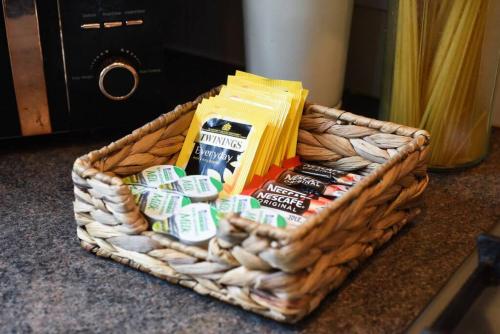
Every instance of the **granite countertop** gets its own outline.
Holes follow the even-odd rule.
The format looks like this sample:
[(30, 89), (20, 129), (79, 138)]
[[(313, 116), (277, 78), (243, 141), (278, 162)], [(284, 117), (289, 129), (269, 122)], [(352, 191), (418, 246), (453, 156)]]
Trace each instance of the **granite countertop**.
[(492, 133), (492, 151), (484, 163), (472, 169), (451, 174), (433, 174), (425, 195), (423, 212), (349, 278), (338, 291), (331, 293), (310, 317), (296, 325), (284, 325), (169, 283), (111, 261), (99, 258), (81, 249), (77, 240), (72, 208), (73, 197), (70, 170), (75, 158), (118, 137), (110, 135), (68, 135), (0, 142), (0, 227), (0, 327), (2, 332), (150, 332), (231, 332), (246, 333), (287, 332), (401, 332), (411, 323), (474, 247), (475, 237), (500, 219), (500, 129)]

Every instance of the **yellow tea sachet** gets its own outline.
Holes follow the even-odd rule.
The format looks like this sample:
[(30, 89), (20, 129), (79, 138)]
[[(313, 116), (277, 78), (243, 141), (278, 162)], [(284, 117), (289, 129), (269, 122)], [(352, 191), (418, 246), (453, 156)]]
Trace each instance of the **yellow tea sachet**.
[(282, 160), (284, 145), (286, 145), (285, 134), (291, 125), (290, 113), (294, 95), (282, 89), (274, 88), (261, 83), (254, 82), (244, 77), (228, 76), (228, 89), (239, 88), (254, 91), (261, 96), (263, 96), (273, 100), (283, 100), (287, 102), (288, 108), (279, 110), (276, 116), (280, 121), (278, 135), (274, 143), (269, 161), (264, 167), (263, 172), (256, 174), (265, 175), (270, 165)]
[(210, 99), (204, 103), (208, 103), (214, 107), (218, 107), (222, 106), (231, 108), (232, 110), (236, 110), (241, 107), (242, 104), (246, 104), (250, 107), (244, 109), (248, 112), (252, 112), (254, 117), (257, 117), (266, 121), (267, 125), (266, 129), (262, 136), (258, 150), (253, 159), (247, 179), (251, 180), (253, 176), (257, 173), (260, 175), (264, 175), (264, 165), (268, 156), (268, 151), (275, 145), (273, 141), (273, 135), (275, 128), (273, 125), (273, 119), (274, 115), (273, 110), (266, 106), (240, 99), (236, 100), (228, 98), (222, 95)]
[(300, 82), (270, 79), (239, 71), (233, 76), (228, 76), (227, 85), (221, 88), (219, 95), (205, 99), (198, 105), (176, 165), (184, 169), (188, 175), (207, 175), (223, 183), (222, 197), (240, 193), (254, 175), (264, 176), (273, 164), (280, 165), (284, 159), (295, 155), (298, 128), (307, 92)]
[(277, 88), (289, 92), (293, 94), (293, 98), (289, 117), (283, 131), (281, 140), (282, 146), (279, 153), (275, 158), (274, 164), (281, 165), (282, 160), (295, 156), (296, 150), (296, 144), (298, 136), (298, 130), (302, 114), (303, 107), (308, 94), (307, 90), (303, 89), (302, 83), (298, 81), (278, 80), (266, 78), (253, 74), (241, 71), (236, 71), (236, 77), (244, 78), (250, 81), (270, 87)]
[(207, 175), (223, 182), (223, 190), (222, 195), (236, 194), (240, 193), (250, 176), (250, 171), (260, 144), (265, 136), (270, 117), (264, 117), (260, 114), (268, 115), (264, 108), (232, 100), (220, 96), (204, 100), (198, 107), (195, 113), (179, 156), (176, 165), (184, 169), (188, 175)]
[(292, 129), (291, 135), (288, 144), (286, 152), (286, 159), (283, 160), (289, 159), (296, 156), (296, 152), (298, 137), (298, 133), (300, 122), (302, 118), (302, 114), (307, 97), (309, 92), (307, 89), (302, 89), (301, 100), (298, 107), (298, 112), (295, 119)]
[(269, 91), (268, 87), (265, 90), (233, 85), (223, 87), (219, 95), (237, 101), (265, 108), (270, 115), (270, 121), (268, 129), (268, 138), (266, 138), (266, 146), (263, 146), (263, 151), (259, 151), (258, 161), (255, 162), (251, 174), (264, 175), (269, 168), (277, 151), (278, 144), (286, 117), (290, 108), (292, 95), (278, 90), (276, 91)]

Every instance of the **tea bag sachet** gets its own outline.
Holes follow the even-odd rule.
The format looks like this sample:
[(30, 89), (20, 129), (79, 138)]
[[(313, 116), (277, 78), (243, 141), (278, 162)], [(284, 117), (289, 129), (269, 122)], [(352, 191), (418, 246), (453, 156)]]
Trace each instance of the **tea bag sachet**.
[(290, 114), (283, 130), (283, 134), (280, 141), (281, 144), (279, 153), (275, 157), (274, 163), (280, 166), (282, 160), (295, 156), (298, 134), (298, 130), (306, 97), (308, 96), (308, 91), (302, 88), (302, 83), (298, 81), (276, 80), (263, 77), (253, 74), (241, 71), (237, 71), (235, 76), (237, 77), (244, 78), (252, 82), (279, 89), (293, 94), (292, 103), (290, 109)]
[(270, 165), (276, 163), (276, 160), (283, 160), (278, 157), (282, 156), (284, 148), (286, 145), (286, 137), (291, 124), (292, 111), (294, 95), (282, 89), (276, 88), (261, 82), (257, 82), (250, 80), (246, 77), (228, 76), (227, 82), (229, 88), (237, 87), (258, 92), (258, 95), (263, 95), (275, 100), (279, 100), (283, 99), (289, 102), (288, 110), (280, 112), (276, 116), (280, 119), (279, 126), (279, 134), (272, 149), (270, 156), (269, 162), (265, 164), (263, 170), (256, 170), (255, 174), (262, 175), (266, 173)]
[(223, 183), (222, 197), (241, 192), (249, 177), (251, 167), (262, 140), (265, 136), (270, 119), (270, 115), (263, 108), (231, 100), (218, 96), (217, 98), (207, 99), (198, 105), (179, 156), (176, 165), (184, 169), (190, 175), (196, 174), (207, 175), (218, 180)]
[(261, 118), (267, 119), (267, 124), (266, 131), (263, 133), (259, 147), (253, 159), (250, 169), (248, 180), (250, 180), (254, 174), (256, 170), (261, 170), (269, 151), (270, 147), (272, 147), (272, 139), (276, 129), (274, 125), (273, 118), (275, 114), (272, 108), (268, 106), (254, 102), (250, 102), (244, 99), (232, 98), (219, 94), (219, 96), (208, 99), (208, 103), (209, 103), (216, 107), (222, 103), (226, 105), (229, 105), (233, 108), (239, 108), (243, 105), (249, 105), (254, 113), (254, 117), (258, 115)]
[(266, 147), (263, 147), (264, 151), (259, 153), (258, 160), (253, 164), (251, 174), (264, 175), (267, 171), (272, 163), (278, 148), (278, 143), (281, 136), (282, 130), (290, 108), (292, 98), (291, 94), (275, 89), (271, 89), (262, 85), (257, 85), (247, 81), (234, 77), (228, 79), (229, 85), (222, 88), (220, 95), (230, 99), (258, 106), (267, 109), (271, 116), (271, 121), (269, 125), (269, 134)]

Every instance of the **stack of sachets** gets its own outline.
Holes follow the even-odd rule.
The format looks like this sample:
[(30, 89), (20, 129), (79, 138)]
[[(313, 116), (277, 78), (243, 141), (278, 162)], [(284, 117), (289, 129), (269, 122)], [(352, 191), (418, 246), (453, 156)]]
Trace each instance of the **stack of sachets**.
[(350, 187), (361, 180), (361, 176), (303, 162), (295, 156), (299, 125), (307, 92), (300, 82), (269, 79), (238, 71), (236, 75), (228, 77), (227, 85), (222, 88), (219, 95), (204, 100), (198, 105), (175, 166), (167, 165), (153, 166), (139, 173), (122, 179), (129, 186), (137, 204), (155, 232), (165, 234), (188, 244), (204, 245), (216, 234), (219, 219), (227, 213), (236, 213), (249, 220), (282, 228), (294, 228), (302, 224), (308, 216), (319, 212), (335, 199), (347, 192)]
[(302, 162), (296, 157), (283, 161), (283, 168), (276, 166), (272, 166), (266, 175), (254, 177), (251, 183), (241, 193), (255, 197), (263, 207), (276, 210), (287, 219), (290, 227), (296, 227), (302, 224), (309, 216), (317, 213), (327, 206), (331, 201), (342, 196), (354, 185), (361, 180), (362, 176), (356, 174), (338, 171), (327, 167)]
[(240, 193), (253, 176), (266, 174), (272, 164), (280, 165), (282, 161), (295, 155), (299, 124), (307, 92), (300, 82), (269, 79), (243, 72), (238, 71), (234, 77), (229, 75), (227, 85), (223, 87), (219, 95), (202, 101), (198, 107), (194, 116), (176, 165), (186, 170), (187, 174), (199, 174), (211, 176), (224, 183), (223, 194), (227, 195)]

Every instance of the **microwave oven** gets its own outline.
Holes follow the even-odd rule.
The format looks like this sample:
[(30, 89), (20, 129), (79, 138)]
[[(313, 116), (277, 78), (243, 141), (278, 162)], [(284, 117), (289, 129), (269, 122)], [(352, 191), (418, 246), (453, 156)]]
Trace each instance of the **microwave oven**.
[(0, 138), (45, 134), (80, 129), (94, 128), (124, 123), (132, 127), (141, 124), (165, 111), (165, 101), (162, 92), (164, 65), (163, 49), (161, 38), (161, 1), (146, 0), (1, 0), (0, 17), (0, 109)]

